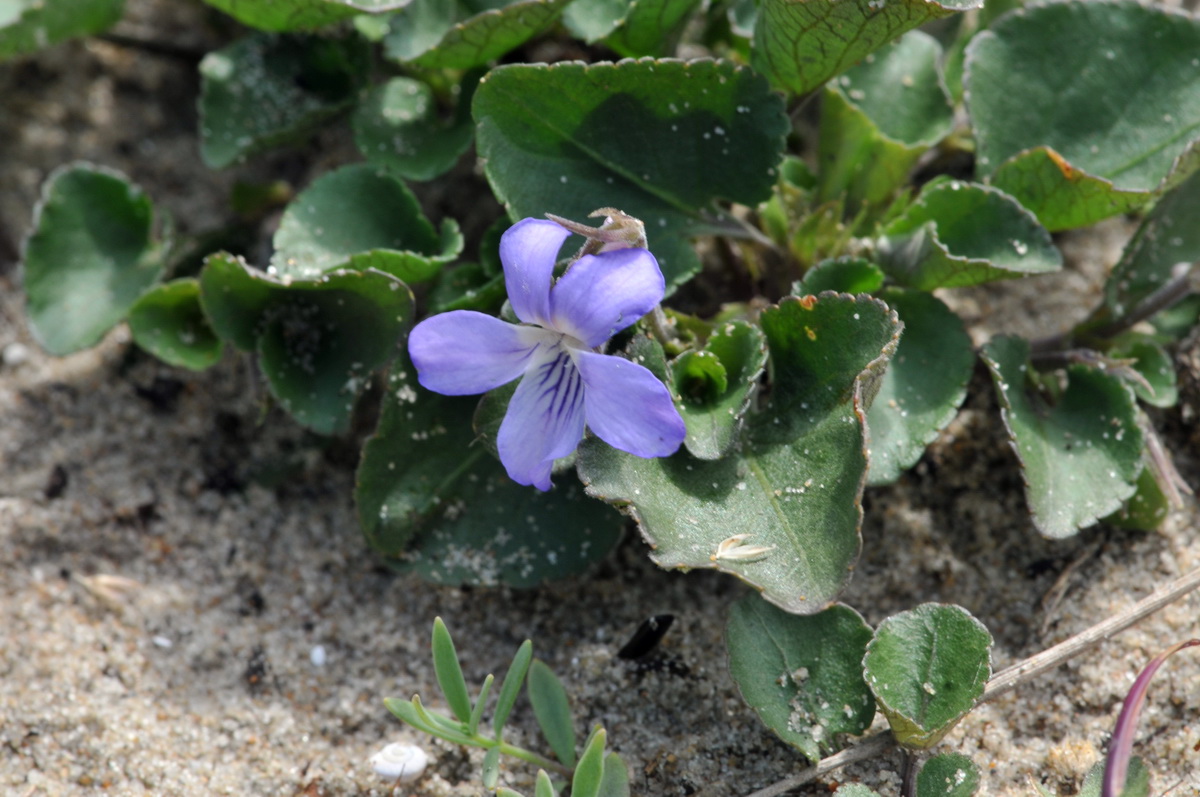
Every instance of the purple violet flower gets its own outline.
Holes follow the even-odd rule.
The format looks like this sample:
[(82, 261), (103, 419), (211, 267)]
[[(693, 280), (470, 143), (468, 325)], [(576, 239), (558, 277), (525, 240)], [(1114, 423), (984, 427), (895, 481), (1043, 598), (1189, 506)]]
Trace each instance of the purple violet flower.
[(408, 350), (423, 387), (450, 396), (482, 393), (521, 378), (496, 438), (501, 461), (513, 481), (548, 491), (553, 461), (572, 453), (582, 437), (585, 424), (608, 445), (644, 458), (667, 456), (677, 451), (687, 431), (666, 386), (646, 368), (621, 357), (603, 354), (603, 347), (614, 334), (632, 325), (662, 300), (665, 281), (653, 255), (644, 248), (621, 248), (581, 257), (555, 282), (552, 274), (560, 247), (572, 232), (551, 221), (527, 218), (514, 225), (501, 238), (500, 251), (511, 308), (523, 324), (515, 325), (474, 311), (453, 311), (428, 318), (411, 330)]

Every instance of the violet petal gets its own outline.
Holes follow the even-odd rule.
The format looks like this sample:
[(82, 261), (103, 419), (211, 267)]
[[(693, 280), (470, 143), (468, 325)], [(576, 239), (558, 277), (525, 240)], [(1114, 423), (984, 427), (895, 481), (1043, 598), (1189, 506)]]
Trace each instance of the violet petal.
[(586, 418), (589, 428), (599, 437), (613, 447), (643, 458), (669, 456), (676, 451), (686, 436), (686, 427), (674, 404), (666, 386), (645, 367), (619, 357), (588, 352), (576, 352), (576, 359), (586, 387), (585, 396)]
[(584, 388), (581, 376), (567, 352), (561, 347), (536, 357), (511, 399), (497, 437), (497, 446), (501, 461), (512, 479), (521, 484), (532, 485), (544, 491), (551, 487), (550, 475), (554, 460), (573, 452), (582, 436), (584, 427)]
[(549, 297), (554, 267), (562, 244), (571, 233), (554, 222), (532, 218), (526, 218), (518, 222), (506, 231), (501, 238), (499, 248), (509, 300), (517, 317), (527, 323), (549, 326), (550, 312)]
[(419, 382), (428, 389), (447, 395), (466, 395), (482, 393), (512, 381), (524, 373), (539, 346), (554, 345), (560, 339), (557, 334), (537, 328), (517, 326), (477, 312), (459, 310), (433, 316), (416, 325), (409, 335), (408, 346), (410, 356), (417, 370)]
[(584, 341), (590, 349), (601, 345), (616, 333), (636, 322), (662, 300), (665, 288), (664, 278), (653, 255), (645, 249), (630, 248), (584, 257), (577, 261), (553, 287), (550, 294), (551, 327)]

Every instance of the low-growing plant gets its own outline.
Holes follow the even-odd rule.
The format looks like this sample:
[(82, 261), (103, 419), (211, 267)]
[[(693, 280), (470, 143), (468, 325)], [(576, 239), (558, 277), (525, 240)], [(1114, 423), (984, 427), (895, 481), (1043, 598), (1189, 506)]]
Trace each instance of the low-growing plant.
[[(616, 752), (606, 751), (607, 731), (595, 725), (577, 754), (574, 721), (565, 688), (545, 663), (533, 658), (532, 641), (526, 640), (518, 649), (499, 688), (491, 716), (491, 733), (481, 727), (495, 677), (487, 675), (472, 704), (452, 637), (440, 617), (435, 619), (431, 644), (435, 675), (453, 717), (426, 708), (417, 694), (409, 700), (385, 699), (385, 705), (396, 717), (420, 731), (456, 744), (486, 749), (482, 765), (481, 782), (488, 791), (519, 797), (519, 792), (498, 785), (501, 756), (509, 756), (538, 766), (535, 797), (556, 797), (569, 778), (571, 797), (629, 797), (629, 778), (625, 764)], [(504, 741), (503, 731), (524, 685), (538, 725), (555, 756), (554, 760)]]
[[(362, 449), (355, 495), (364, 538), (390, 566), (440, 583), (527, 586), (580, 573), (608, 554), (631, 518), (661, 568), (721, 570), (756, 588), (729, 612), (730, 668), (747, 701), (770, 728), (814, 762), (885, 714), (897, 742), (914, 751), (932, 747), (982, 698), (991, 673), (991, 635), (961, 607), (925, 604), (870, 626), (839, 599), (860, 554), (864, 487), (895, 482), (957, 416), (978, 358), (991, 376), (1037, 534), (1062, 539), (1100, 521), (1152, 530), (1185, 491), (1149, 415), (1178, 401), (1171, 349), (1197, 322), (1200, 247), (1200, 81), (1195, 80), (1200, 24), (1194, 17), (1126, 0), (987, 0), (489, 1), (208, 0), (252, 30), (200, 62), (200, 155), (213, 169), (228, 168), (329, 125), (348, 124), (363, 160), (322, 173), (287, 202), (264, 263), (181, 236), (127, 178), (100, 165), (69, 164), (48, 178), (24, 252), (24, 285), (33, 336), (56, 356), (90, 347), (124, 319), (139, 347), (180, 368), (207, 369), (230, 347), (256, 360), (274, 403), (317, 434), (347, 434), (362, 396), (380, 397), (378, 426)], [(1041, 341), (1000, 334), (977, 349), (944, 297), (955, 288), (1057, 272), (1063, 260), (1052, 234), (1136, 212), (1142, 221), (1084, 321)], [(472, 706), (443, 626), (436, 626), (433, 655), (453, 719), (426, 711), (418, 700), (388, 703), (401, 719), (445, 739), (486, 748), (484, 783), (492, 788), (502, 752), (591, 784), (608, 782), (603, 731), (593, 732), (577, 765), (573, 741), (546, 731), (559, 764), (503, 744), (500, 733), (525, 667), (505, 678), (493, 737), (478, 731), (490, 679)], [(433, 225), (406, 182), (444, 179), (471, 148), (506, 215), (468, 243), (454, 217)], [(120, 11), (107, 0), (92, 0), (65, 25), (67, 0), (46, 0), (0, 20), (0, 58), (106, 27)], [(971, 794), (979, 773), (953, 753), (932, 757), (912, 780), (917, 794)], [(528, 673), (536, 711), (562, 689), (535, 663)], [(541, 64), (528, 42), (556, 43), (564, 59)], [(619, 60), (564, 60), (588, 52)]]

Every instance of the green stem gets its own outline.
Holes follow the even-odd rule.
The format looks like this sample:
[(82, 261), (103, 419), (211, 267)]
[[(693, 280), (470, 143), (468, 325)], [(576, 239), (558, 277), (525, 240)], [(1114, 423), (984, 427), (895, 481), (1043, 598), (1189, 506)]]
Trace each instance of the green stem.
[(501, 741), (498, 746), (500, 753), (520, 759), (546, 770), (555, 772), (564, 776), (572, 775), (572, 769), (563, 765), (558, 762), (540, 755), (524, 748)]

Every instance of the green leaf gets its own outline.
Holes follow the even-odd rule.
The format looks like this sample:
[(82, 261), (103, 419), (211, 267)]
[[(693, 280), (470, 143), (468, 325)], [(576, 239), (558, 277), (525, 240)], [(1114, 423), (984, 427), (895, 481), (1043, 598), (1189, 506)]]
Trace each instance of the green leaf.
[[(617, 207), (645, 222), (651, 250), (656, 256), (671, 290), (699, 269), (699, 261), (686, 238), (712, 229), (702, 212), (720, 198), (753, 206), (769, 197), (789, 125), (781, 98), (771, 93), (765, 81), (750, 70), (724, 61), (641, 60), (609, 64), (508, 65), (492, 71), (481, 82), (473, 103), (478, 149), (491, 185), (513, 219), (550, 213), (581, 220), (598, 207)], [(566, 250), (579, 245), (569, 241)]]
[(862, 674), (862, 660), (873, 632), (856, 611), (839, 603), (810, 616), (795, 616), (770, 605), (755, 595), (747, 595), (732, 606), (726, 632), (730, 672), (744, 700), (770, 729), (813, 761), (820, 760), (822, 753), (839, 749), (837, 733), (862, 734), (870, 725), (875, 713), (874, 701)]
[(606, 44), (622, 57), (665, 56), (673, 55), (679, 35), (700, 0), (637, 0), (629, 3), (622, 18), (605, 40)]
[(702, 461), (683, 451), (669, 458), (643, 459), (619, 452), (595, 440), (586, 440), (578, 451), (578, 470), (589, 494), (627, 508), (652, 548), (652, 559), (663, 568), (712, 568), (732, 573), (762, 590), (766, 599), (790, 612), (809, 614), (822, 610), (839, 592), (859, 551), (860, 500), (865, 468), (863, 429), (864, 397), (895, 348), (899, 327), (894, 313), (879, 300), (826, 293), (819, 297), (789, 298), (762, 313), (762, 326), (769, 345), (773, 378), (766, 410), (750, 418), (741, 448), (717, 461)]
[(610, 752), (605, 756), (603, 774), (598, 793), (598, 797), (630, 797), (630, 787), (628, 770), (623, 760), (616, 752)]
[(448, 171), (470, 146), (474, 128), (467, 119), (444, 122), (439, 119), (432, 91), (426, 83), (398, 76), (373, 88), (355, 110), (352, 122), (358, 149), (369, 161), (408, 179), (430, 180)]
[(1120, 509), (1102, 519), (1104, 523), (1124, 528), (1148, 531), (1157, 529), (1170, 513), (1171, 505), (1170, 500), (1160, 486), (1151, 467), (1144, 466), (1136, 484), (1136, 491), (1124, 504)]
[(884, 285), (885, 275), (879, 267), (866, 259), (848, 256), (820, 261), (805, 273), (803, 278), (793, 286), (792, 294), (797, 296), (814, 295), (827, 290), (853, 294), (876, 292)]
[(621, 533), (621, 517), (602, 504), (588, 499), (577, 484), (568, 483), (544, 494), (510, 481), (499, 463), (476, 440), (471, 424), (478, 398), (438, 396), (418, 388), (413, 367), (405, 357), (389, 376), (379, 426), (365, 445), (357, 476), (356, 500), (361, 527), (370, 545), (386, 557), (389, 565), (418, 573), (437, 583), (506, 584), (524, 588), (577, 573), (610, 551)]
[(595, 797), (599, 795), (605, 767), (604, 759), (606, 739), (606, 731), (601, 727), (597, 726), (586, 744), (573, 773), (571, 792), (572, 797)]
[(529, 669), (527, 679), (527, 692), (539, 727), (557, 758), (568, 768), (575, 766), (575, 734), (568, 696), (562, 684), (546, 664), (539, 659), (533, 659)]
[(193, 370), (203, 370), (215, 364), (221, 357), (223, 345), (209, 324), (200, 303), (200, 288), (197, 279), (184, 278), (150, 288), (135, 303), (129, 311), (128, 321), (135, 343), (168, 364)]
[(977, 144), (977, 171), (1035, 212), (1044, 225), (1053, 230), (1085, 225), (1148, 203), (1160, 191), (1200, 166), (1200, 152), (1185, 157), (1200, 125), (1200, 83), (1196, 79), (1195, 53), (1200, 51), (1200, 22), (1188, 16), (1133, 2), (1061, 2), (1032, 5), (1018, 13), (1006, 15), (973, 39), (967, 51), (965, 83)]
[(410, 0), (204, 0), (210, 5), (229, 14), (241, 22), (251, 27), (268, 31), (288, 31), (310, 29), (328, 25), (361, 14), (381, 14), (404, 7)]
[(34, 213), (33, 230), (24, 245), (24, 282), (27, 312), (34, 337), (50, 354), (61, 356), (93, 346), (126, 315), (142, 293), (161, 278), (163, 267), (159, 248), (151, 239), (153, 209), (149, 198), (117, 172), (77, 162), (54, 171), (43, 186), (41, 199)]
[(1138, 399), (1150, 405), (1167, 409), (1177, 403), (1179, 394), (1174, 363), (1171, 357), (1155, 337), (1141, 333), (1129, 333), (1120, 339), (1105, 353), (1108, 357), (1119, 360), (1133, 360), (1132, 367), (1146, 382), (1130, 380), (1130, 385)]
[(984, 626), (961, 607), (929, 603), (888, 618), (881, 623), (868, 647), (863, 663), (865, 677), (898, 742), (907, 748), (924, 749), (936, 744), (976, 704), (991, 673), (990, 652), (992, 637)]
[(736, 46), (742, 44), (738, 40), (752, 38), (758, 14), (758, 0), (730, 0), (726, 8), (725, 17), (733, 38), (732, 43)]
[(254, 33), (204, 57), (200, 64), (201, 86), (200, 111), (201, 157), (210, 168), (223, 168), (252, 153), (300, 140), (335, 115), (349, 107), (366, 76), (366, 47), (360, 39)]
[(566, 7), (563, 14), (563, 24), (573, 36), (590, 44), (600, 40), (612, 33), (622, 21), (629, 10), (632, 0), (576, 0)]
[(501, 751), (499, 747), (492, 747), (486, 752), (482, 765), (481, 782), (485, 789), (492, 791), (496, 789), (499, 773), (499, 767)]
[(501, 737), (503, 728), (518, 697), (532, 659), (532, 644), (531, 640), (525, 640), (516, 652), (503, 681), (493, 716), (493, 726), (497, 740)]
[(421, 731), (456, 744), (471, 746), (477, 745), (477, 741), (463, 733), (461, 725), (435, 712), (429, 712), (424, 709), (418, 696), (414, 696), (411, 701), (406, 701), (390, 698), (384, 700), (385, 706), (398, 718)]
[[(518, 47), (553, 24), (570, 0), (518, 0), (503, 7), (477, 14), (448, 29), (438, 43), (411, 60), (414, 66), (433, 69), (467, 69), (485, 64)], [(446, 0), (432, 0), (432, 2), (450, 5)]]
[(1062, 267), (1061, 255), (1047, 232), (1030, 213), (1005, 194), (990, 187), (952, 180), (928, 185), (902, 215), (887, 225), (878, 244), (880, 262), (886, 271), (901, 284), (922, 290), (931, 290), (940, 287), (956, 287), (1055, 271)]
[(875, 485), (891, 483), (920, 458), (926, 447), (954, 418), (965, 397), (975, 362), (974, 350), (960, 318), (939, 299), (928, 293), (891, 288), (880, 295), (898, 314), (904, 325), (904, 332), (868, 413), (867, 423), (870, 439), (868, 484)]
[(768, 76), (775, 87), (797, 94), (806, 94), (903, 33), (929, 21), (983, 6), (982, 0), (894, 0), (882, 4), (874, 0), (843, 0), (839, 2), (796, 2), (792, 0), (762, 0), (755, 25), (752, 63), (756, 70)]
[(72, 37), (89, 35), (106, 30), (119, 20), (123, 12), (123, 0), (7, 0), (0, 9), (0, 60), (35, 52)]
[(375, 166), (359, 163), (324, 174), (290, 203), (274, 236), (275, 254), (271, 263), (274, 273), (291, 278), (307, 279), (346, 265), (358, 271), (373, 268), (412, 284), (432, 278), (461, 251), (463, 240), (456, 223), (449, 218), (444, 222), (440, 240), (431, 223), (423, 216), (417, 199), (401, 181)]
[(503, 274), (492, 274), (480, 263), (460, 263), (452, 267), (443, 269), (427, 296), (430, 315), (461, 309), (475, 310), (489, 314), (494, 314), (499, 311), (507, 296)]
[(389, 31), (384, 38), (384, 52), (389, 59), (404, 62), (413, 60), (436, 46), (454, 25), (457, 15), (457, 3), (445, 0), (412, 0), (403, 8), (388, 18)]
[(679, 409), (687, 427), (686, 449), (697, 458), (711, 460), (724, 456), (733, 445), (756, 386), (766, 364), (767, 354), (764, 336), (757, 327), (742, 321), (734, 321), (717, 327), (701, 350), (685, 352), (672, 365), (674, 392), (683, 397)]
[[(989, 183), (1012, 196), (1037, 216), (1039, 222), (1049, 230), (1056, 231), (1087, 226), (1108, 217), (1136, 211), (1151, 200), (1156, 192), (1118, 189), (1109, 180), (1091, 175), (1067, 162), (1059, 153), (1048, 147), (1036, 147), (1024, 151), (1002, 163), (991, 176)], [(1169, 188), (1169, 183), (1164, 183), (1162, 190)]]
[(926, 761), (917, 776), (916, 797), (971, 797), (979, 787), (980, 775), (978, 767), (968, 756), (957, 753), (944, 753), (935, 756)]
[(435, 673), (440, 687), (451, 709), (459, 720), (465, 723), (469, 721), (472, 711), (467, 685), (464, 678), (453, 641), (441, 617), (436, 617), (434, 622), (431, 643)]
[(1176, 264), (1200, 261), (1200, 224), (1194, 223), (1200, 212), (1200, 172), (1162, 198), (1145, 218), (1111, 273), (1105, 285), (1105, 305), (1111, 317), (1122, 318), (1135, 309), (1137, 305), (1171, 280)]
[(392, 714), (402, 721), (424, 732), (432, 734), (437, 727), (431, 723), (426, 722), (413, 703), (407, 700), (396, 698), (384, 698), (384, 705)]
[[(1140, 757), (1135, 756), (1130, 759), (1125, 785), (1120, 797), (1150, 797), (1150, 778), (1149, 773)], [(1077, 797), (1100, 797), (1103, 783), (1103, 775), (1106, 761), (1102, 760), (1096, 763), (1088, 772)]]
[(478, 729), (491, 687), (494, 681), (494, 676), (489, 673), (486, 677), (480, 690), (479, 695), (472, 708), (471, 715), (468, 722), (468, 733), (472, 736), (478, 735)]
[(221, 253), (209, 257), (200, 276), (201, 302), (215, 332), (242, 350), (255, 350), (272, 394), (299, 423), (321, 434), (339, 433), (348, 427), (356, 398), (369, 382), (371, 373), (391, 359), (411, 320), (413, 298), (406, 286), (391, 276), (377, 271), (328, 273), (316, 279), (282, 281), (248, 266), (243, 260)]
[(1136, 408), (1132, 390), (1118, 378), (1086, 365), (1071, 365), (1066, 372), (1068, 383), (1055, 402), (1026, 389), (1029, 344), (1021, 338), (1002, 336), (992, 339), (980, 352), (991, 372), (1001, 402), (1003, 420), (1024, 473), (1027, 497), (1036, 527), (1047, 538), (1067, 537), (1114, 511), (1133, 494), (1142, 466), (1143, 437), (1136, 419)]
[(535, 797), (558, 797), (558, 792), (554, 787), (550, 777), (544, 770), (539, 769), (537, 776), (535, 787)]
[(941, 81), (939, 62), (943, 50), (936, 40), (924, 33), (913, 31), (865, 58), (863, 62), (849, 69), (825, 88), (818, 156), (820, 162), (818, 201), (823, 202), (844, 196), (849, 213), (855, 214), (863, 204), (878, 209), (904, 184), (921, 154), (951, 132), (954, 111)]
[(832, 797), (880, 797), (879, 793), (862, 784), (856, 783), (852, 783), (839, 786)]

